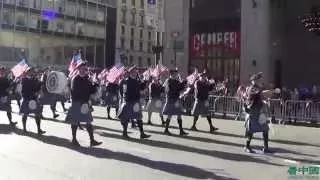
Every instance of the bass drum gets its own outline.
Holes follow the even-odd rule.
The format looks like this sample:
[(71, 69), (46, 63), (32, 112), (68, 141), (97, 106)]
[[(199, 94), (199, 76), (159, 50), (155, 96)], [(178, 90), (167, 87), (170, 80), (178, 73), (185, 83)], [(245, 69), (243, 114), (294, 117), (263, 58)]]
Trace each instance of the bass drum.
[(49, 93), (59, 94), (63, 94), (64, 93), (67, 86), (68, 81), (66, 76), (63, 72), (53, 71), (48, 74), (46, 82), (46, 87)]

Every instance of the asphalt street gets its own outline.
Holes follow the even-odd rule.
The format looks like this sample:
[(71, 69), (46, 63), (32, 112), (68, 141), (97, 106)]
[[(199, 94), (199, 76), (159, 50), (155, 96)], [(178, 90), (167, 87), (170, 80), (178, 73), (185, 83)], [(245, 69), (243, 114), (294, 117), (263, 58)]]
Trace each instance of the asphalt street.
[[(66, 114), (59, 112), (60, 116), (56, 119), (47, 118), (42, 121), (42, 129), (48, 132), (40, 138), (36, 133), (36, 124), (31, 116), (28, 120), (27, 125), (30, 133), (26, 134), (22, 132), (21, 116), (17, 113), (13, 113), (13, 119), (19, 123), (15, 129), (9, 128), (5, 112), (0, 112), (0, 180), (146, 180), (211, 179), (280, 180), (294, 178), (287, 173), (290, 166), (300, 167), (314, 165), (320, 165), (320, 138), (319, 128), (283, 125), (274, 125), (270, 133), (270, 148), (275, 152), (271, 154), (263, 154), (261, 150), (263, 146), (262, 135), (258, 133), (252, 143), (256, 153), (251, 155), (243, 151), (243, 147), (245, 142), (243, 122), (230, 120), (215, 119), (213, 124), (220, 129), (214, 134), (208, 133), (209, 127), (205, 117), (199, 120), (197, 126), (200, 131), (188, 131), (192, 124), (192, 117), (183, 117), (184, 126), (190, 134), (184, 137), (178, 136), (177, 121), (173, 119), (171, 132), (177, 135), (169, 136), (163, 134), (164, 129), (161, 125), (158, 115), (154, 114), (152, 120), (155, 125), (144, 125), (145, 132), (152, 135), (150, 139), (140, 140), (138, 129), (129, 129), (130, 140), (123, 139), (121, 135), (122, 129), (119, 120), (107, 120), (105, 107), (95, 107), (94, 118), (95, 135), (96, 139), (104, 142), (100, 147), (89, 148), (89, 138), (86, 131), (78, 131), (78, 139), (82, 147), (76, 148), (70, 144), (71, 134), (70, 126), (64, 120)], [(52, 117), (49, 107), (45, 107), (44, 117)], [(17, 112), (17, 108), (15, 104), (12, 111)], [(320, 179), (320, 176), (314, 176), (313, 179)], [(146, 113), (143, 119), (146, 123)]]

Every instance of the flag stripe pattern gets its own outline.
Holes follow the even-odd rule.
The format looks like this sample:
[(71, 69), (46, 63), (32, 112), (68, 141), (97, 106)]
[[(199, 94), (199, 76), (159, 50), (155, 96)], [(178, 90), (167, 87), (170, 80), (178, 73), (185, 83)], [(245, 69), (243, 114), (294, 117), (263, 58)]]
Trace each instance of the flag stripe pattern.
[(29, 70), (30, 67), (29, 66), (26, 62), (24, 58), (23, 60), (22, 60), (16, 65), (11, 69), (11, 71), (16, 78), (20, 77), (22, 75), (28, 70)]
[(107, 76), (107, 81), (111, 83), (116, 83), (119, 78), (123, 73), (125, 71), (125, 67), (121, 64), (118, 64), (116, 65), (112, 68), (110, 70)]

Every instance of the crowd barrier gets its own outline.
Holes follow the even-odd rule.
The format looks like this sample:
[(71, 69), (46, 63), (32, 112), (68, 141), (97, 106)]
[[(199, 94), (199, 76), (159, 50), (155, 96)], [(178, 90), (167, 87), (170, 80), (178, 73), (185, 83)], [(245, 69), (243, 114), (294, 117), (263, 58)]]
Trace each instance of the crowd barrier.
[[(304, 101), (297, 101), (291, 100), (283, 101), (279, 99), (270, 99), (266, 102), (268, 106), (268, 116), (275, 122), (283, 123), (288, 121), (301, 122), (305, 122), (320, 123), (320, 102)], [(243, 113), (244, 111), (243, 106), (243, 102), (239, 101), (237, 97), (215, 96), (210, 96), (209, 100), (214, 104), (211, 108), (213, 115), (222, 117), (221, 115), (225, 118), (229, 117), (233, 117), (237, 120), (243, 120)]]

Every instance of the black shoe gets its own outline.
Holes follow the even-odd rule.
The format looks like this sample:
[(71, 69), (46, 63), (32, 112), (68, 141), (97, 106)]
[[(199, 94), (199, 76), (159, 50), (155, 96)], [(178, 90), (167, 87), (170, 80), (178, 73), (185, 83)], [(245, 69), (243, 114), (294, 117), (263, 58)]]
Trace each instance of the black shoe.
[(46, 133), (47, 132), (40, 129), (39, 131), (38, 129), (38, 135), (42, 135)]
[(171, 136), (172, 136), (171, 132), (169, 130), (165, 130), (164, 133), (165, 134)]
[(17, 122), (10, 122), (10, 126), (15, 127), (17, 124)]
[(107, 118), (108, 119), (112, 119), (109, 115)]
[(210, 133), (214, 133), (215, 131), (219, 130), (219, 129), (215, 127), (211, 127), (210, 129)]
[(180, 130), (180, 136), (188, 135), (190, 133), (185, 132), (184, 130)]
[(73, 146), (80, 147), (81, 146), (77, 140), (72, 140), (72, 142), (71, 142)]
[(198, 130), (194, 124), (190, 129), (190, 130), (197, 131), (198, 131)]
[(162, 126), (165, 126), (166, 122), (164, 121), (162, 121)]
[(122, 136), (123, 138), (128, 139), (130, 138), (127, 133), (123, 133)]
[(263, 153), (267, 154), (268, 153), (274, 153), (268, 148), (263, 148), (262, 152), (263, 150)]
[(244, 148), (245, 152), (250, 153), (256, 153), (250, 148), (252, 147), (246, 147)]
[(98, 146), (102, 144), (102, 142), (99, 142), (95, 140), (94, 140), (90, 142), (90, 146), (93, 147), (94, 146)]
[(140, 139), (146, 139), (152, 136), (150, 135), (148, 135), (144, 133), (143, 133), (140, 135)]
[(149, 125), (153, 125), (151, 121), (148, 121), (147, 124)]
[(53, 117), (55, 119), (60, 116), (58, 114), (54, 114)]

